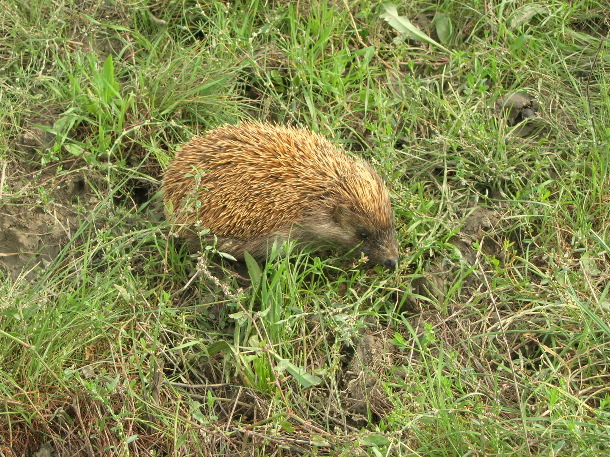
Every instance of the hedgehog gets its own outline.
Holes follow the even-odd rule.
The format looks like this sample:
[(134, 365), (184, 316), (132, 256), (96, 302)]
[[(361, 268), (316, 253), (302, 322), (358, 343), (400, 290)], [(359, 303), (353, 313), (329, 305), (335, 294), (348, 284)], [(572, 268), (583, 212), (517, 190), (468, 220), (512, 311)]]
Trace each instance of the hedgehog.
[(216, 250), (229, 254), (238, 260), (243, 260), (245, 251), (257, 259), (265, 259), (273, 243), (290, 240), (312, 245), (316, 248), (337, 247), (344, 251), (363, 252), (370, 262), (395, 270), (398, 260), (398, 248), (389, 193), (383, 181), (368, 163), (353, 159), (321, 135), (306, 129), (258, 122), (244, 122), (238, 125), (225, 125), (209, 131), (205, 136), (196, 136), (181, 148), (164, 174), (162, 188), (167, 216), (178, 236), (185, 238), (190, 246), (200, 246), (198, 233), (207, 233), (208, 238), (216, 239)]

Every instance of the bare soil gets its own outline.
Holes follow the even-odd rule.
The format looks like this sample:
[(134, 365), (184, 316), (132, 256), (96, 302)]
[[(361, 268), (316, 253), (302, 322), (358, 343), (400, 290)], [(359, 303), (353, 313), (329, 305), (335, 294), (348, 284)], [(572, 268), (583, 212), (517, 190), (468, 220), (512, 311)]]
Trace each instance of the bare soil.
[(92, 208), (100, 201), (89, 184), (92, 178), (91, 173), (76, 160), (60, 163), (41, 168), (41, 154), (45, 153), (53, 146), (54, 136), (37, 126), (51, 126), (55, 116), (49, 113), (48, 117), (31, 119), (24, 127), (23, 132), (16, 140), (15, 149), (21, 152), (21, 159), (7, 162), (3, 165), (1, 178), (8, 190), (3, 198), (0, 207), (0, 268), (15, 280), (22, 275), (31, 278), (38, 269), (47, 267), (56, 257), (78, 229), (83, 210)]

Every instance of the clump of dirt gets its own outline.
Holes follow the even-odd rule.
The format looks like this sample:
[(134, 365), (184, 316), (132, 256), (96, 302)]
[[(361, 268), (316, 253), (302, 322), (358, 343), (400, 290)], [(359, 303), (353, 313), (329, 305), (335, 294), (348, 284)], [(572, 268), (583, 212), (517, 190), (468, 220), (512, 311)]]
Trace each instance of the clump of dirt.
[(381, 333), (375, 334), (363, 334), (363, 336), (357, 343), (353, 355), (349, 361), (346, 368), (342, 373), (339, 385), (342, 389), (340, 395), (344, 411), (348, 413), (351, 421), (360, 426), (365, 426), (370, 422), (368, 418), (369, 413), (377, 420), (386, 416), (393, 407), (384, 389), (382, 381), (388, 368), (393, 366), (392, 346), (385, 334)]
[(539, 109), (539, 103), (526, 92), (513, 92), (497, 100), (495, 105), (497, 116), (501, 118), (504, 117), (508, 126), (514, 127), (512, 134), (519, 137), (524, 138), (532, 135), (537, 130), (543, 127), (543, 125), (538, 117), (537, 112)]
[(497, 105), (499, 109), (506, 112), (508, 126), (514, 126), (525, 120), (536, 116), (536, 111), (539, 107), (538, 102), (530, 97), (526, 92), (516, 92), (508, 95), (497, 100)]

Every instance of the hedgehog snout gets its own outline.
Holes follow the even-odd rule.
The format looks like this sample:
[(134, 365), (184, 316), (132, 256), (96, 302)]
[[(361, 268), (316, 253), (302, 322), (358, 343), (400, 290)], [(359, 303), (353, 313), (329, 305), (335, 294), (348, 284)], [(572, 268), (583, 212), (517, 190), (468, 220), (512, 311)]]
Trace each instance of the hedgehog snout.
[(388, 269), (392, 271), (396, 270), (398, 266), (399, 260), (397, 253), (393, 248), (391, 253), (389, 253), (390, 250), (381, 249), (382, 255), (376, 255), (370, 256), (370, 260), (377, 264), (382, 265)]
[(398, 258), (396, 257), (391, 257), (393, 258), (389, 258), (384, 262), (384, 266), (390, 270), (396, 270), (396, 269), (398, 265)]
[(399, 260), (398, 253), (398, 244), (395, 236), (393, 226), (392, 229), (387, 231), (374, 249), (372, 259), (376, 263), (382, 265), (392, 271), (397, 269)]

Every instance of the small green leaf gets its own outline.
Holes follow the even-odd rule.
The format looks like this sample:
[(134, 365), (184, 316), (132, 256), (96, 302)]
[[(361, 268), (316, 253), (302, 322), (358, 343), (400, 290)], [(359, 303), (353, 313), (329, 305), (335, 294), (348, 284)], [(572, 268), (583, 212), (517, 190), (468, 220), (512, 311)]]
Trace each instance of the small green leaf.
[(364, 446), (374, 446), (376, 447), (389, 445), (390, 443), (389, 439), (385, 436), (380, 434), (370, 434), (372, 435), (365, 436), (360, 438), (360, 444)]
[(137, 440), (138, 439), (138, 435), (136, 433), (135, 435), (131, 435), (126, 438), (126, 444), (129, 444)]
[(407, 343), (404, 337), (400, 334), (396, 332), (394, 335), (393, 340), (392, 338), (391, 343), (397, 346), (403, 347), (407, 346)]
[(190, 405), (191, 413), (192, 418), (197, 421), (201, 423), (206, 423), (206, 418), (204, 414), (202, 413), (200, 409), (202, 405), (200, 402), (196, 401), (192, 401)]
[(213, 396), (212, 390), (208, 390), (207, 395), (207, 405), (208, 409), (212, 410), (214, 407), (216, 403), (216, 397)]
[(262, 274), (260, 267), (254, 258), (247, 252), (244, 253), (244, 258), (252, 284), (254, 289), (257, 289), (260, 283), (261, 278)]
[(114, 67), (113, 63), (112, 54), (111, 55), (110, 53), (104, 62), (102, 69), (102, 74), (106, 80), (110, 82), (114, 80)]
[(547, 14), (547, 9), (540, 5), (533, 4), (531, 5), (527, 5), (523, 7), (518, 9), (510, 18), (509, 23), (509, 28), (513, 30), (523, 25), (528, 23), (534, 16), (539, 15), (543, 15)]
[(280, 369), (286, 369), (296, 380), (301, 386), (306, 388), (310, 386), (319, 384), (322, 380), (320, 378), (314, 375), (308, 373), (301, 367), (295, 365), (286, 359), (280, 359), (279, 364), (276, 366)]
[(237, 322), (238, 325), (243, 325), (249, 318), (247, 314), (241, 311), (235, 313), (229, 314), (229, 317)]
[(84, 152), (84, 148), (76, 144), (70, 143), (65, 143), (63, 146), (67, 152), (74, 156), (82, 156)]
[(295, 431), (295, 427), (289, 422), (285, 421), (280, 421), (279, 424), (282, 428), (282, 429), (288, 433), (292, 433)]
[(511, 51), (518, 51), (522, 49), (526, 43), (531, 37), (531, 35), (525, 34), (518, 36), (511, 45), (510, 48)]
[(322, 436), (320, 435), (312, 435), (310, 439), (312, 445), (325, 447), (330, 446), (330, 445), (329, 441)]
[(212, 356), (221, 352), (231, 349), (229, 344), (225, 341), (224, 340), (220, 340), (220, 341), (215, 342), (208, 346), (207, 348), (207, 352), (208, 356)]
[(399, 16), (395, 5), (390, 3), (384, 5), (385, 13), (380, 14), (380, 17), (388, 22), (388, 24), (400, 33), (406, 34), (412, 39), (430, 44), (449, 53), (451, 52), (449, 50), (431, 38), (409, 21), (409, 19), (404, 16)]
[[(228, 253), (217, 251), (218, 255), (224, 258), (232, 261), (236, 261), (237, 260), (235, 257)], [(199, 201), (198, 203), (200, 203)]]
[(453, 26), (449, 16), (443, 13), (437, 12), (433, 19), (433, 24), (435, 25), (437, 34), (439, 39), (442, 44), (447, 44), (451, 41), (453, 34)]

